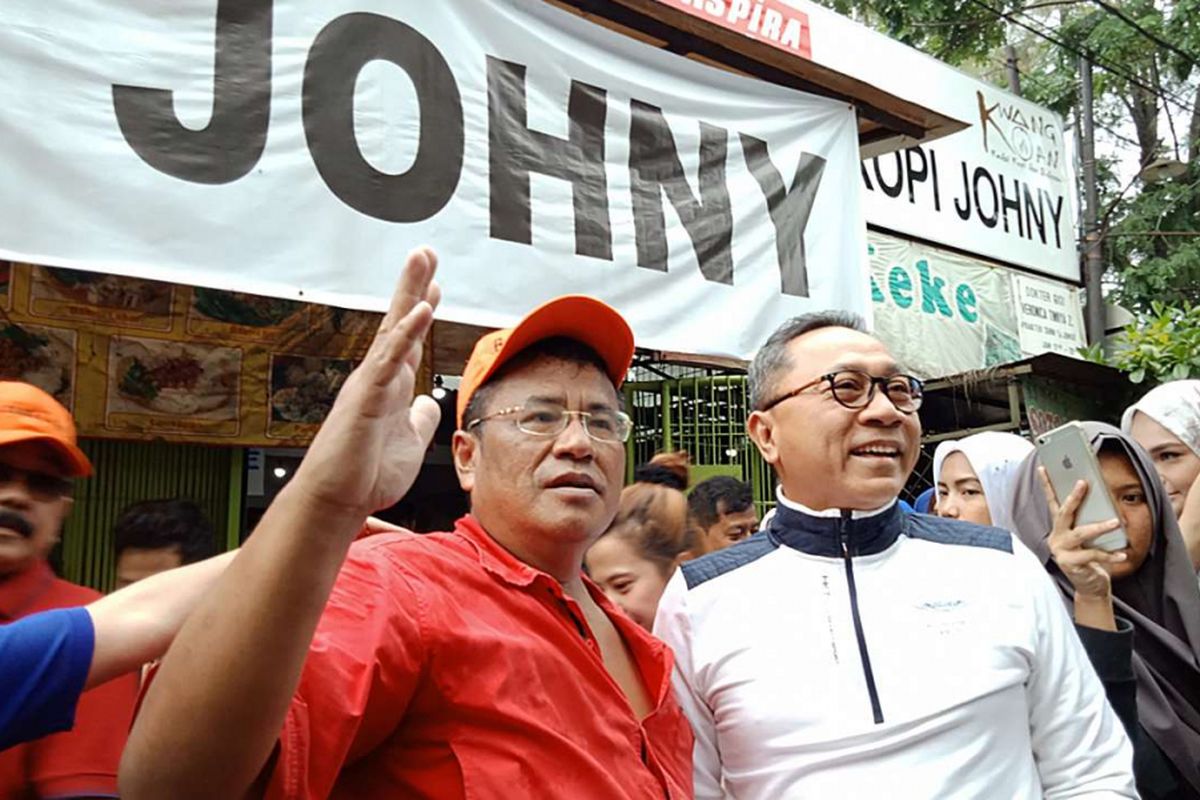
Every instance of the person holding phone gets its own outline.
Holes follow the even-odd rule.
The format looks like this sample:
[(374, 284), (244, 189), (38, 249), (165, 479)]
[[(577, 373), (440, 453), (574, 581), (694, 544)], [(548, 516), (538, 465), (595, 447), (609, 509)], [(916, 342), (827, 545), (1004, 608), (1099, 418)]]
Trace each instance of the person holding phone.
[[(1110, 425), (1086, 421), (1082, 426), (1097, 459), (1104, 486), (1090, 486), (1082, 480), (1066, 494), (1052, 486), (1036, 454), (1029, 455), (1018, 472), (1013, 493), (1012, 514), (1018, 536), (1042, 560), (1067, 602), (1074, 607), (1078, 632), (1098, 672), (1105, 681), (1111, 703), (1121, 714), (1134, 743), (1134, 771), (1142, 798), (1199, 798), (1200, 786), (1200, 596), (1174, 513), (1148, 455), (1131, 439)], [(1109, 491), (1119, 519), (1076, 525), (1076, 514), (1089, 491)], [(1096, 538), (1121, 526), (1129, 543), (1124, 549), (1110, 553), (1088, 545)]]

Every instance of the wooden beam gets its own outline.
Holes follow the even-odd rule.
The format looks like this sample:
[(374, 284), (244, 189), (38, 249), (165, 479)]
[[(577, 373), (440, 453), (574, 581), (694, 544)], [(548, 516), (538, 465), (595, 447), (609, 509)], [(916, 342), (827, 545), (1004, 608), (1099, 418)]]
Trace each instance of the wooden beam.
[(955, 132), (965, 127), (961, 122), (905, 100), (864, 82), (744, 36), (708, 20), (698, 18), (654, 0), (553, 0), (556, 5), (569, 4), (587, 16), (603, 18), (667, 43), (666, 48), (674, 52), (697, 55), (740, 72), (795, 89), (844, 101), (855, 106), (859, 115), (879, 124), (893, 135), (919, 141)]

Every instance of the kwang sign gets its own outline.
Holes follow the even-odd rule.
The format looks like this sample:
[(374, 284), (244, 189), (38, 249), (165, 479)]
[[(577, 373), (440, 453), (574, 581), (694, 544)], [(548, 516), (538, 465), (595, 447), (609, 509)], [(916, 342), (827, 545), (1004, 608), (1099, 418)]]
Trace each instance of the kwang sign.
[(864, 160), (861, 172), (867, 223), (951, 246), (1067, 280), (1079, 282), (1072, 179), (1061, 120), (1052, 113), (946, 67), (947, 87), (963, 105), (962, 117), (973, 121), (972, 127), (929, 144)]

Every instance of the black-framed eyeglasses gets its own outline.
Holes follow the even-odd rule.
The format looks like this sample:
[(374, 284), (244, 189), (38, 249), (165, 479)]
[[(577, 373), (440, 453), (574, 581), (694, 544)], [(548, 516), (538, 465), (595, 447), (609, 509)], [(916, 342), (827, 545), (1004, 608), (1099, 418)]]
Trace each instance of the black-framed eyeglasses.
[(761, 407), (760, 411), (767, 411), (787, 400), (809, 391), (820, 384), (825, 383), (836, 401), (846, 408), (859, 409), (866, 407), (873, 401), (877, 387), (882, 387), (884, 393), (899, 412), (909, 414), (919, 410), (923, 400), (923, 382), (914, 376), (901, 374), (884, 377), (873, 376), (858, 370), (842, 370), (822, 375), (811, 381), (774, 399)]
[(16, 468), (0, 462), (0, 483), (10, 483), (18, 481), (23, 481), (28, 491), (38, 499), (48, 501), (72, 495), (73, 482), (69, 479), (45, 473)]
[(621, 443), (627, 440), (632, 429), (632, 419), (620, 410), (575, 411), (542, 403), (527, 403), (523, 405), (502, 409), (473, 420), (465, 426), (468, 431), (483, 422), (504, 416), (512, 416), (517, 428), (527, 434), (540, 437), (557, 436), (566, 430), (572, 417), (578, 417), (586, 434), (592, 439), (600, 442)]

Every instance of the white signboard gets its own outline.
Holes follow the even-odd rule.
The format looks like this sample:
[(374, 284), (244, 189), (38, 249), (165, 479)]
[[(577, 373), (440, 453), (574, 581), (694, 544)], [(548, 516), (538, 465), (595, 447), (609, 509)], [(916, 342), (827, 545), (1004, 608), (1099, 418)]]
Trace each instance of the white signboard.
[(952, 375), (1006, 363), (1049, 351), (1078, 355), (1076, 349), (1084, 344), (1077, 288), (1063, 283), (1027, 276), (970, 257), (870, 231), (868, 247), (872, 273), (871, 288), (875, 330), (906, 369), (923, 378)]
[(1081, 307), (1078, 289), (1026, 275), (1016, 275), (1015, 283), (1021, 347), (1028, 352), (1055, 352), (1078, 357), (1078, 350), (1086, 345)]
[(834, 306), (869, 313), (859, 194), (856, 123), (850, 106), (713, 69), (635, 41), (541, 2), (456, 0), (416, 3), (405, 0), (172, 0), (169, 13), (150, 0), (4, 0), (0, 18), (0, 257), (370, 309), (383, 309), (406, 250), (423, 242), (442, 255), (443, 319), (492, 326), (508, 324), (540, 302), (563, 293), (589, 293), (610, 302), (629, 318), (640, 346), (746, 358), (785, 317)]
[(1080, 270), (1076, 249), (1076, 224), (1072, 170), (1066, 149), (1062, 119), (1053, 113), (947, 67), (946, 90), (959, 102), (958, 117), (971, 120), (971, 128), (931, 143), (867, 159), (861, 166), (865, 213), (868, 223), (1078, 283)]

